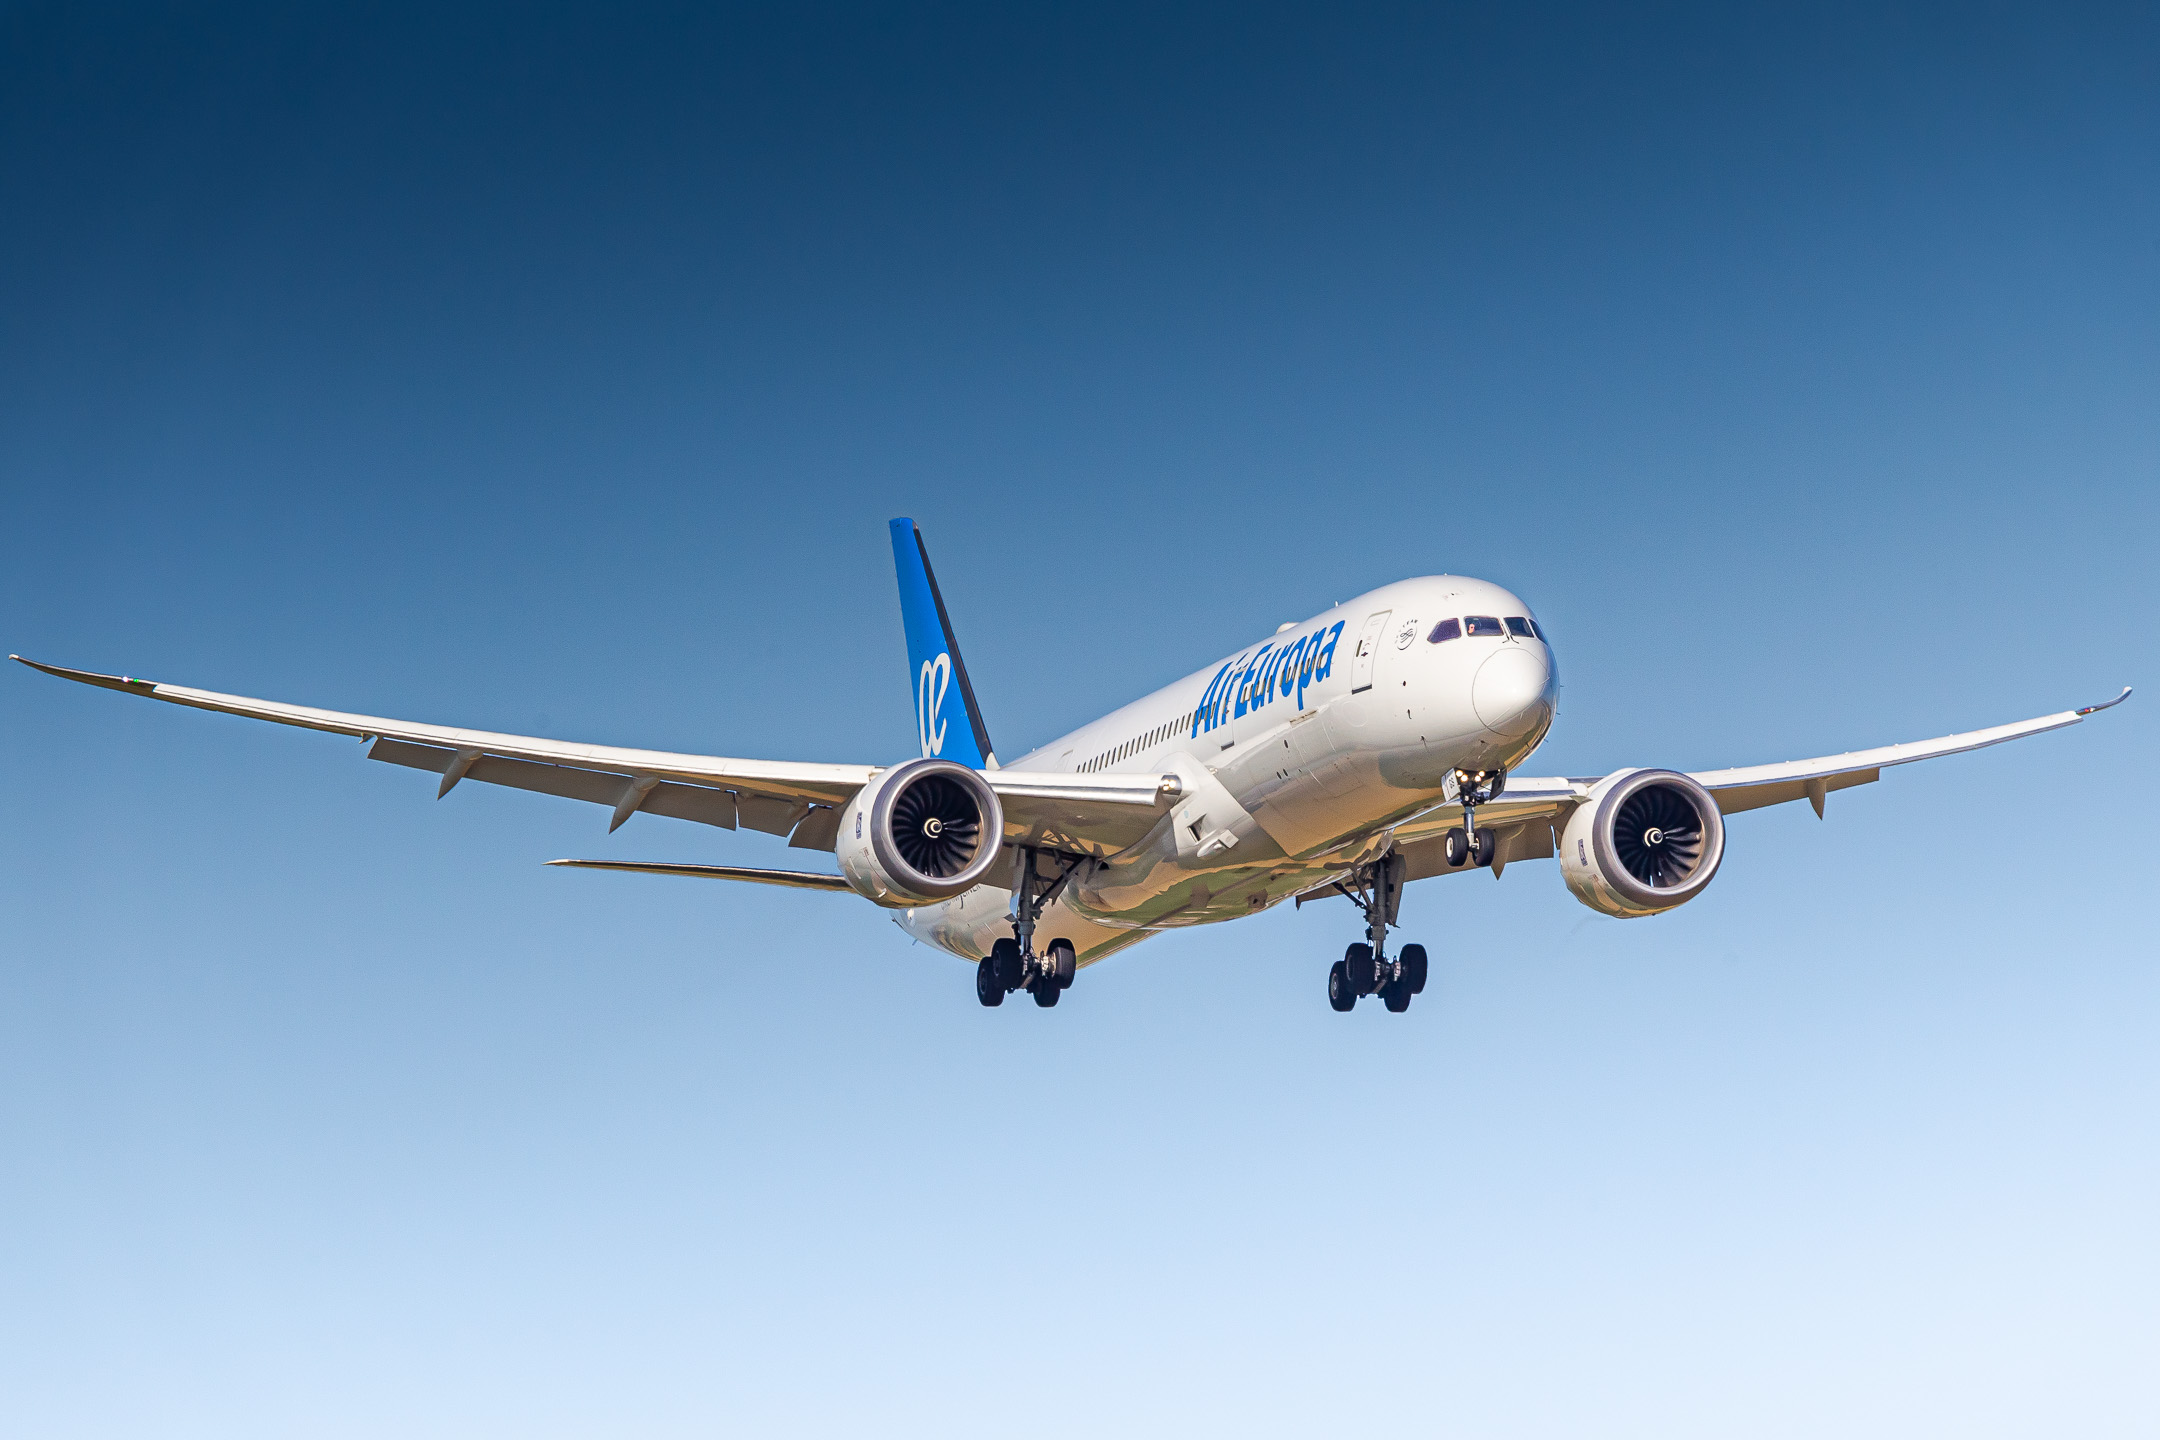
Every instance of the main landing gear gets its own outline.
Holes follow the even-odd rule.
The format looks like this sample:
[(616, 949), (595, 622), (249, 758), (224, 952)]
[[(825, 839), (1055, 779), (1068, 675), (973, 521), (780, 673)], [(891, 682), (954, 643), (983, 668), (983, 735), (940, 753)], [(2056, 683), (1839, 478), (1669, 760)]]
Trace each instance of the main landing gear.
[(1338, 882), (1335, 888), (1364, 910), (1369, 943), (1350, 944), (1343, 960), (1335, 963), (1328, 974), (1328, 996), (1331, 1007), (1340, 1013), (1352, 1010), (1360, 997), (1377, 993), (1390, 1013), (1407, 1011), (1411, 998), (1424, 990), (1428, 977), (1428, 958), (1423, 945), (1405, 944), (1392, 962), (1385, 954), (1387, 932), (1398, 916), (1406, 862), (1399, 853), (1391, 853), (1356, 872), (1347, 883)]
[(1051, 941), (1041, 956), (1026, 956), (1015, 939), (1001, 939), (994, 943), (991, 954), (979, 961), (976, 982), (978, 1000), (985, 1006), (999, 1006), (1009, 992), (1029, 990), (1040, 1007), (1056, 1006), (1063, 990), (1071, 986), (1077, 970), (1076, 950), (1071, 941), (1062, 938)]
[(1475, 813), (1478, 806), (1495, 800), (1505, 788), (1506, 771), (1469, 771), (1457, 769), (1449, 778), (1448, 797), (1462, 804), (1465, 825), (1446, 832), (1443, 843), (1444, 858), (1451, 868), (1459, 868), (1467, 862), (1478, 868), (1490, 868), (1496, 856), (1497, 840), (1492, 831), (1479, 832), (1476, 827)]
[(1024, 989), (1032, 994), (1039, 1008), (1055, 1007), (1064, 990), (1072, 985), (1077, 969), (1077, 952), (1070, 939), (1052, 939), (1039, 956), (1033, 950), (1034, 931), (1042, 908), (1053, 900), (1077, 867), (1081, 857), (1074, 857), (1046, 876), (1038, 860), (1046, 857), (1055, 868), (1058, 857), (1032, 848), (1020, 847), (1017, 852), (1013, 889), (1013, 938), (996, 940), (989, 955), (979, 961), (976, 982), (977, 999), (986, 1007), (1001, 1006), (1007, 994)]

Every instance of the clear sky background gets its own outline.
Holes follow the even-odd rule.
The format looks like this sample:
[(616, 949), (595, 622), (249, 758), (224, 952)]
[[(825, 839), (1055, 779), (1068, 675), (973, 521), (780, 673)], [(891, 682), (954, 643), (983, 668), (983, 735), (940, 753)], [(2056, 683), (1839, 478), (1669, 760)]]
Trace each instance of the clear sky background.
[[(1512, 586), (1554, 634), (1565, 689), (1537, 774), (1790, 759), (2022, 719), (2160, 683), (2160, 24), (2147, 6), (1415, 10), (820, 6), (737, 12), (10, 6), (0, 24), (0, 647), (63, 663), (338, 708), (611, 743), (767, 757), (889, 762), (913, 735), (885, 520), (921, 520), (998, 747), (1012, 755), (1274, 628), (1383, 581), (1445, 569)], [(770, 1435), (2150, 1436), (2160, 1427), (2160, 967), (2149, 815), (2157, 692), (2071, 731), (1889, 774), (1877, 787), (1735, 820), (1718, 883), (1679, 913), (1623, 924), (1578, 907), (1549, 863), (1418, 884), (1403, 911), (1436, 976), (1407, 1016), (1328, 1010), (1323, 977), (1358, 925), (1343, 903), (1158, 939), (1086, 972), (1059, 1009), (977, 1007), (970, 972), (849, 898), (542, 869), (556, 855), (800, 863), (775, 840), (493, 790), (366, 763), (354, 742), (135, 702), (8, 668), (0, 692), (0, 1431), (37, 1436)]]

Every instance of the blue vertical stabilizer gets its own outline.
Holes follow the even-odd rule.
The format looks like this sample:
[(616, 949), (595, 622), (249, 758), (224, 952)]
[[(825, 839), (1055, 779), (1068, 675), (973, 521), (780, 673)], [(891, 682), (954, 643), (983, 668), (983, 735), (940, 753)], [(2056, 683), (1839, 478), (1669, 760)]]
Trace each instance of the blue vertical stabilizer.
[(898, 518), (889, 522), (907, 644), (921, 754), (952, 760), (976, 768), (996, 768), (992, 747), (919, 532), (912, 519)]

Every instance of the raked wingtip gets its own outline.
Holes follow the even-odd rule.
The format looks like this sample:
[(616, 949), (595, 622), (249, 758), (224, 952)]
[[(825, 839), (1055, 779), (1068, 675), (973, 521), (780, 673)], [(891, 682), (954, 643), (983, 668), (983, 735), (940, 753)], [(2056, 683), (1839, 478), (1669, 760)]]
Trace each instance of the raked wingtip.
[(9, 658), (40, 672), (59, 678), (130, 693), (144, 694), (156, 690), (155, 682), (130, 677), (76, 669), (39, 662), (23, 656), (11, 654)]
[(2073, 713), (2082, 718), (2113, 707), (2122, 703), (2132, 694), (2132, 687), (2126, 685), (2119, 695), (2108, 701), (2079, 709)]

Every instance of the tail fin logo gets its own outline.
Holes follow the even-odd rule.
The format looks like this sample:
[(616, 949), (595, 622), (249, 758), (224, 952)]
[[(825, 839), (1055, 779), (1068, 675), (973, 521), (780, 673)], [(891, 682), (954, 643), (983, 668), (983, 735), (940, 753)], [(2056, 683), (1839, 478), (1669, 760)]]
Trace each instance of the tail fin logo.
[(922, 753), (926, 757), (941, 756), (947, 731), (947, 723), (942, 714), (942, 706), (951, 681), (952, 668), (949, 653), (940, 652), (934, 660), (923, 662), (919, 675), (917, 711)]
[(895, 518), (889, 526), (907, 648), (907, 661), (921, 753), (977, 768), (995, 768), (990, 741), (970, 684), (969, 675), (936, 582), (920, 532), (911, 519)]

